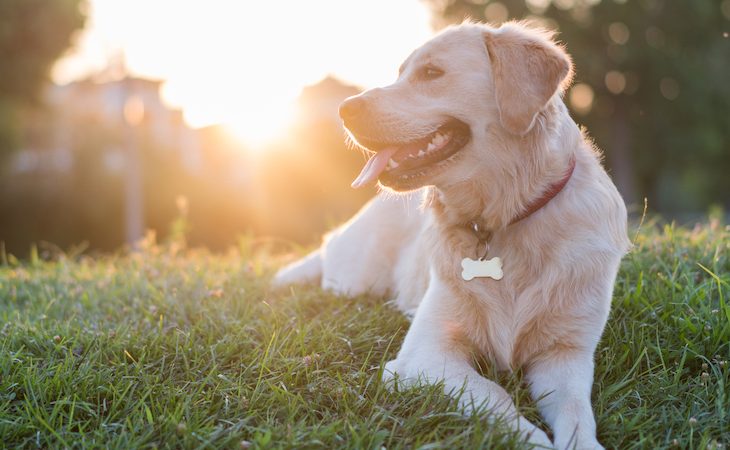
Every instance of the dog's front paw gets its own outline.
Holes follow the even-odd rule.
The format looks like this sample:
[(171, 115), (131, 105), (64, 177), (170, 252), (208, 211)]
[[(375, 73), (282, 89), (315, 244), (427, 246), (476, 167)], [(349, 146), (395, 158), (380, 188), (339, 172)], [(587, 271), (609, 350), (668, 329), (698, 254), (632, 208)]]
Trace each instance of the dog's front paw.
[(576, 443), (574, 439), (567, 443), (558, 444), (556, 440), (556, 448), (560, 450), (605, 450), (603, 446), (595, 439), (581, 439)]
[(518, 422), (518, 428), (525, 439), (534, 449), (554, 449), (553, 444), (546, 434), (546, 433), (523, 417), (519, 417)]
[(419, 385), (423, 380), (412, 371), (409, 372), (407, 365), (396, 359), (388, 362), (383, 366), (382, 380), (390, 390), (396, 390), (400, 388), (409, 388)]
[(556, 431), (555, 438), (555, 447), (560, 450), (605, 450), (604, 448), (597, 440), (593, 432), (589, 433), (582, 432), (579, 430), (570, 432), (570, 433)]
[(555, 449), (552, 443), (546, 434), (546, 433), (539, 429), (535, 429), (529, 436), (527, 442), (532, 445), (532, 449)]
[(389, 387), (387, 388), (393, 389), (397, 380), (397, 360), (391, 360), (385, 364), (382, 374), (382, 381)]
[(588, 443), (586, 447), (577, 447), (582, 449), (599, 450), (605, 450), (605, 448), (596, 440), (595, 439), (592, 443)]

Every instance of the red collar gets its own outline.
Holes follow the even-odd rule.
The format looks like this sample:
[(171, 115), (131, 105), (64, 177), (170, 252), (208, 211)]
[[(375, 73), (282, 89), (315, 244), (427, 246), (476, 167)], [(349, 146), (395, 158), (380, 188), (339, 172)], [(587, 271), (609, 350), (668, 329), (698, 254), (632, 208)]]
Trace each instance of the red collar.
[[(564, 176), (557, 182), (550, 185), (542, 195), (527, 205), (524, 211), (513, 219), (508, 225), (514, 224), (528, 217), (539, 210), (562, 191), (572, 176), (576, 163), (575, 155), (571, 155), (568, 168)], [(479, 245), (486, 242), (488, 249), (488, 243), (492, 235), (492, 230), (488, 230), (482, 229), (478, 223), (476, 221), (469, 223), (469, 226), (477, 236)]]
[(555, 183), (550, 185), (542, 195), (527, 205), (524, 211), (513, 219), (510, 223), (511, 225), (520, 221), (528, 217), (539, 210), (543, 207), (563, 190), (572, 176), (576, 163), (575, 155), (571, 155), (568, 168), (562, 179)]

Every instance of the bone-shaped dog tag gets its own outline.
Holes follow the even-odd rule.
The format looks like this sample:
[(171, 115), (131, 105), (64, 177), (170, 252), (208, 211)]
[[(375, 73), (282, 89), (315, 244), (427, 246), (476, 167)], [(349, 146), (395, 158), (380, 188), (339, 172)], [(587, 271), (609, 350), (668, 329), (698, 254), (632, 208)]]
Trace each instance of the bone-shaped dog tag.
[(497, 257), (487, 260), (473, 260), (467, 257), (462, 260), (461, 265), (463, 270), (461, 276), (465, 281), (469, 281), (477, 277), (490, 277), (496, 280), (502, 279), (503, 275), (501, 258)]

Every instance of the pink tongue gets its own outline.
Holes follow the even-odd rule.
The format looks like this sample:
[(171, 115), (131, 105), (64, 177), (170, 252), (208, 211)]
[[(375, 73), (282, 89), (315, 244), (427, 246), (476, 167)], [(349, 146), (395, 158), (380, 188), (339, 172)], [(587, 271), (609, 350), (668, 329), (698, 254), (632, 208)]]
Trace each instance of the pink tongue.
[(378, 179), (379, 176), (385, 169), (389, 160), (395, 152), (399, 150), (399, 147), (391, 146), (377, 152), (365, 165), (356, 179), (352, 182), (351, 186), (354, 188), (359, 188)]

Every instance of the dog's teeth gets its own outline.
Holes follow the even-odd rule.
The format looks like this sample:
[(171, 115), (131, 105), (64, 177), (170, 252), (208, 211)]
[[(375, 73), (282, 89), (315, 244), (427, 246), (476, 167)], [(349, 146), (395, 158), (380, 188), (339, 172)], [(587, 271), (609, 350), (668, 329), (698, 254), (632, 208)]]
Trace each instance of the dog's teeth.
[(388, 167), (392, 169), (396, 168), (399, 166), (397, 162), (392, 159), (389, 159), (388, 163)]
[(426, 151), (430, 152), (437, 148), (438, 145), (433, 142), (428, 144), (427, 149)]
[(418, 157), (421, 157), (425, 155), (427, 153), (423, 150), (419, 150), (418, 155)]

